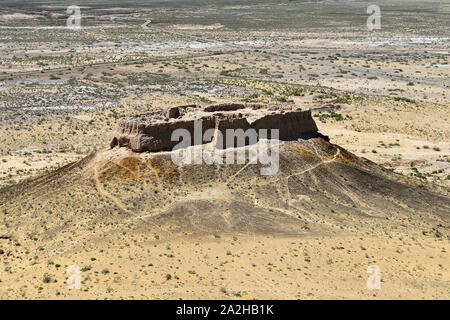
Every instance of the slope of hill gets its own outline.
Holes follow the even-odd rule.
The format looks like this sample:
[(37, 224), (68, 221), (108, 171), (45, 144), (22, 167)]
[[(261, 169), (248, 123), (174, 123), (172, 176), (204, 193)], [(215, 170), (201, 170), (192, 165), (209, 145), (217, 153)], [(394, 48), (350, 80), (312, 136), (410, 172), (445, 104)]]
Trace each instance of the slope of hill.
[[(448, 267), (450, 204), (448, 197), (413, 185), (405, 178), (319, 138), (280, 142), (280, 169), (275, 176), (263, 176), (259, 174), (260, 165), (174, 165), (169, 152), (149, 153), (134, 153), (122, 147), (99, 152), (47, 175), (1, 190), (0, 258), (6, 270), (0, 275), (1, 297), (83, 298), (240, 298), (323, 298), (396, 297), (417, 298), (448, 297), (449, 272)], [(366, 289), (366, 270), (369, 265), (379, 265), (383, 273), (383, 288), (376, 292)], [(83, 279), (81, 290), (68, 290), (65, 284), (68, 265), (79, 265)]]

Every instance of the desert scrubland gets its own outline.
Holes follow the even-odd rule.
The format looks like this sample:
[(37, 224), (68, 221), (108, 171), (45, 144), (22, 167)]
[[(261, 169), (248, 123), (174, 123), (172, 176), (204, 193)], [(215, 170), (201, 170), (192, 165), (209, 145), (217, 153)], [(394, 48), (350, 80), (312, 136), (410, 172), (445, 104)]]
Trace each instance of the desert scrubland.
[[(244, 1), (232, 0), (200, 3), (168, 1), (114, 1), (81, 1), (81, 30), (67, 29), (67, 1), (33, 2), (5, 1), (0, 11), (0, 295), (4, 299), (57, 298), (122, 299), (369, 299), (448, 299), (450, 283), (449, 261), (450, 113), (450, 1), (376, 1), (381, 9), (381, 30), (367, 30), (367, 2)], [(228, 102), (297, 105), (303, 108), (325, 107), (312, 113), (321, 134), (328, 137), (330, 142), (317, 138), (282, 143), (279, 175), (263, 178), (253, 166), (174, 166), (167, 153), (135, 153), (125, 148), (108, 148), (119, 118), (160, 108), (191, 104), (204, 106)], [(80, 291), (67, 288), (67, 266), (80, 266), (82, 280)], [(366, 283), (368, 266), (379, 266), (382, 279), (380, 290), (368, 290)]]

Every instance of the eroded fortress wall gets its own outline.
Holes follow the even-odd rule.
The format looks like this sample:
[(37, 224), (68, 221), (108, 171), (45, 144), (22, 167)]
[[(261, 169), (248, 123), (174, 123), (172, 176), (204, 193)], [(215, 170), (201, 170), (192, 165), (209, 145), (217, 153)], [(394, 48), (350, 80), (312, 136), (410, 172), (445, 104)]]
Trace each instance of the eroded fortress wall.
[[(117, 130), (111, 143), (112, 148), (116, 146), (127, 147), (136, 152), (152, 151), (152, 152), (172, 150), (180, 141), (171, 141), (172, 133), (177, 129), (186, 129), (192, 137), (191, 145), (199, 141), (194, 141), (195, 131), (195, 121), (201, 120), (202, 137), (206, 130), (213, 129), (220, 131), (225, 140), (227, 129), (241, 129), (246, 130), (255, 129), (257, 134), (260, 129), (267, 129), (270, 138), (270, 129), (279, 129), (279, 140), (291, 140), (314, 135), (318, 130), (310, 110), (285, 110), (275, 106), (254, 105), (246, 106), (239, 104), (224, 104), (209, 106), (202, 109), (195, 105), (175, 107), (162, 111), (133, 116), (119, 120)], [(207, 143), (211, 141), (202, 141), (199, 143)], [(223, 146), (227, 145), (226, 141), (223, 141)]]

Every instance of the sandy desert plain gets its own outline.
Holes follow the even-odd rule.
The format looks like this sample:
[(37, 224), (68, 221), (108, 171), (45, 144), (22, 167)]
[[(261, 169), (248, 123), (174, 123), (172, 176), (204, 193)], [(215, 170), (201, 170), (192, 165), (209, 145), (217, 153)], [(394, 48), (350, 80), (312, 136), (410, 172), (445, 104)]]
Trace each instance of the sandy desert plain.
[[(32, 1), (5, 0), (0, 5), (0, 299), (450, 299), (450, 111), (450, 1), (251, 1), (228, 0), (204, 1), (76, 1), (81, 9), (81, 30), (66, 28), (68, 1)], [(208, 105), (228, 102), (297, 105), (304, 108), (325, 106), (324, 111), (312, 113), (321, 133), (329, 138), (329, 142), (319, 138), (283, 142), (280, 148), (280, 172), (273, 176), (260, 176), (257, 166), (229, 165), (189, 165), (179, 168), (172, 163), (167, 153), (135, 153), (125, 148), (108, 148), (119, 118), (159, 108), (189, 104)], [(372, 3), (381, 7), (381, 30), (367, 30), (367, 9)], [(375, 265), (381, 270), (381, 289), (369, 290), (367, 267)], [(67, 288), (68, 266), (80, 266), (81, 289)]]

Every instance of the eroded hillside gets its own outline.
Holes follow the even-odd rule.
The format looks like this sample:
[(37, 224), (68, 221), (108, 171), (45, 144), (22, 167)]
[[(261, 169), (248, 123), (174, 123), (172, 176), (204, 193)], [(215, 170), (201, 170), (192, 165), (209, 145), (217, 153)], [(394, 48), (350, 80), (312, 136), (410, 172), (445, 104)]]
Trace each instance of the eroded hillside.
[[(364, 289), (366, 278), (356, 281), (371, 261), (385, 267), (386, 289), (378, 293), (380, 297), (421, 297), (443, 296), (449, 280), (447, 266), (449, 207), (448, 197), (408, 184), (404, 177), (378, 166), (320, 138), (280, 142), (280, 171), (274, 176), (260, 176), (259, 164), (233, 165), (176, 165), (171, 161), (170, 152), (152, 153), (134, 153), (124, 147), (100, 152), (43, 177), (2, 190), (2, 216), (1, 257), (7, 271), (2, 277), (3, 297), (94, 297), (176, 298), (181, 297), (239, 297), (244, 291), (247, 298), (277, 298), (277, 290), (283, 290), (285, 297), (330, 297), (330, 290), (340, 297), (367, 297), (371, 292)], [(83, 269), (83, 291), (75, 291), (65, 288), (66, 265), (78, 265)], [(338, 268), (352, 268), (333, 282), (320, 281), (316, 287), (309, 281), (334, 272)], [(420, 255), (434, 257), (425, 264), (418, 268), (415, 262)], [(401, 247), (397, 253), (379, 249)], [(42, 279), (47, 275), (53, 280), (46, 284)], [(349, 287), (338, 288), (349, 280)], [(261, 278), (267, 279), (259, 284), (253, 283)], [(403, 289), (398, 291), (393, 288), (400, 284)], [(419, 277), (411, 283), (411, 275)], [(19, 277), (21, 286), (14, 284)], [(420, 288), (414, 284), (420, 279)]]

